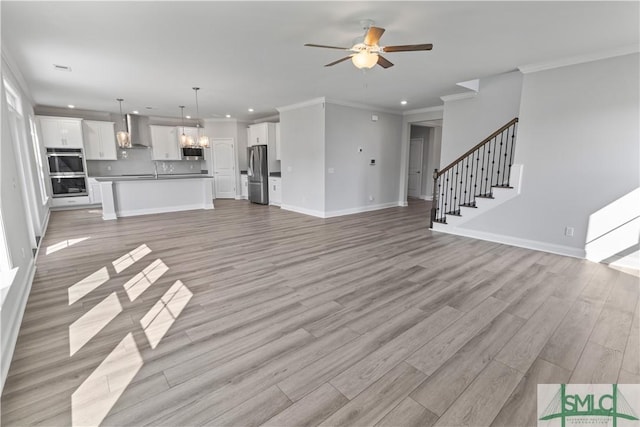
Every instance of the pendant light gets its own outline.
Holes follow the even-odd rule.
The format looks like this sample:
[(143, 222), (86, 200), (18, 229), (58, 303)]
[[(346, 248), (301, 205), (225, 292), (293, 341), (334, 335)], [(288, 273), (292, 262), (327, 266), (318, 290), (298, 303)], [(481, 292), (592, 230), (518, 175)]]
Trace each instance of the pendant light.
[(209, 147), (209, 138), (205, 135), (200, 135), (199, 115), (198, 94), (199, 87), (192, 87), (195, 92), (196, 107), (197, 139), (195, 145), (200, 147), (205, 148)]
[(120, 98), (115, 99), (119, 102), (120, 114), (122, 118), (123, 122), (123, 126), (124, 130), (118, 131), (116, 137), (117, 135), (117, 143), (120, 148), (131, 148), (131, 141), (129, 132), (127, 130), (127, 125), (125, 117), (122, 111), (122, 103), (125, 99)]
[(185, 134), (184, 119), (184, 110), (185, 106), (178, 106), (181, 110), (182, 132), (182, 133), (179, 138), (180, 143), (181, 147), (192, 147), (194, 142), (192, 137)]

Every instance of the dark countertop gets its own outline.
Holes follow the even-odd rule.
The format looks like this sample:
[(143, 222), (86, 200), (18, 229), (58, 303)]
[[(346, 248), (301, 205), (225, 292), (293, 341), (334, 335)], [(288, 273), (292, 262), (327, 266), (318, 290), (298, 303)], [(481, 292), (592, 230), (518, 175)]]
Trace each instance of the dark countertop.
[(91, 177), (99, 181), (129, 181), (152, 180), (162, 180), (183, 179), (206, 178), (214, 178), (210, 175), (200, 174), (159, 174), (157, 178), (153, 175), (137, 175), (115, 176)]
[(281, 177), (281, 172), (270, 172), (269, 175), (271, 177)]

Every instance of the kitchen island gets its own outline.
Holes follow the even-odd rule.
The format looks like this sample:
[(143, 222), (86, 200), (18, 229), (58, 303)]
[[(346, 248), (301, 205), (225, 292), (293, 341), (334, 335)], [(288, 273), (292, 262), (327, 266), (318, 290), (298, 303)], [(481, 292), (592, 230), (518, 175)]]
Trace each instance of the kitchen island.
[(213, 209), (213, 177), (209, 175), (192, 174), (184, 175), (147, 175), (98, 177), (94, 178), (100, 183), (102, 198), (103, 220), (111, 220), (122, 217), (200, 209)]

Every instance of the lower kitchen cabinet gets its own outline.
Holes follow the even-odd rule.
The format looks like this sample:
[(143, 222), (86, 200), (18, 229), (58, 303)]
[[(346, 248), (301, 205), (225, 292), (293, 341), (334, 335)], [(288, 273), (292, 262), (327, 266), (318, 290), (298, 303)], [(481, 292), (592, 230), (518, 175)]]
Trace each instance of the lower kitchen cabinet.
[(282, 201), (281, 186), (281, 177), (269, 177), (269, 204), (280, 206)]
[(102, 198), (100, 184), (95, 178), (88, 178), (89, 199), (91, 204), (102, 204)]
[(241, 177), (241, 195), (242, 199), (248, 199), (248, 177), (246, 174), (242, 174)]

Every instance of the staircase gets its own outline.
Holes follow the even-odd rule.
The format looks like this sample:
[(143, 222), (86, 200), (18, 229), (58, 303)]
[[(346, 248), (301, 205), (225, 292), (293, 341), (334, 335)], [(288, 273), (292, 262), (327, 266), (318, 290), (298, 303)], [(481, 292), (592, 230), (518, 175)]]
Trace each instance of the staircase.
[(513, 165), (516, 131), (518, 118), (514, 118), (440, 171), (436, 169), (434, 173), (434, 185), (430, 227), (437, 230), (447, 224), (456, 226), (476, 216), (487, 209), (502, 203), (518, 194), (522, 172), (522, 165)]

